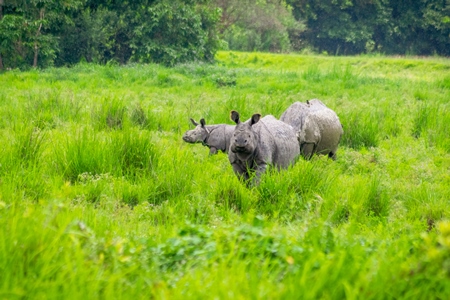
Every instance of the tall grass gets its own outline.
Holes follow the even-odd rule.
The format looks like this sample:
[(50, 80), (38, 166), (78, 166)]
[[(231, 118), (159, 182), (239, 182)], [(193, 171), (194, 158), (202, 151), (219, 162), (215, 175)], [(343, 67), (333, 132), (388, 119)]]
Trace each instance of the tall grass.
[(345, 133), (342, 138), (342, 144), (355, 149), (374, 147), (378, 146), (380, 138), (380, 121), (376, 115), (373, 111), (368, 113), (365, 111), (352, 111), (352, 112), (341, 114), (340, 119)]
[[(0, 73), (0, 109), (0, 225), (0, 298), (248, 298), (263, 299), (280, 298), (331, 299), (354, 298), (448, 298), (448, 240), (450, 229), (448, 204), (450, 179), (448, 87), (448, 60), (438, 58), (338, 57), (219, 52), (216, 65), (192, 63), (169, 68), (155, 65), (103, 66), (82, 64), (69, 68)], [(248, 187), (234, 175), (226, 154), (209, 155), (206, 147), (184, 143), (181, 138), (184, 131), (192, 127), (188, 118), (205, 118), (208, 124), (231, 123), (228, 112), (233, 109), (248, 117), (256, 112), (278, 116), (293, 102), (319, 98), (338, 114), (344, 129), (336, 161), (320, 155), (307, 161), (301, 158), (286, 170), (268, 169), (258, 186)]]
[(413, 124), (412, 135), (417, 138), (423, 136), (429, 146), (435, 146), (440, 148), (447, 152), (450, 152), (450, 138), (448, 134), (450, 127), (450, 108), (448, 107), (448, 103), (443, 104), (431, 102), (425, 102), (420, 104), (413, 118)]
[(60, 136), (55, 136), (54, 143), (54, 148), (55, 165), (56, 171), (70, 181), (75, 182), (80, 174), (87, 173), (98, 174), (102, 174), (111, 172), (113, 168), (113, 162), (108, 149), (110, 142), (107, 136), (95, 132), (92, 128), (85, 127), (75, 128), (75, 130), (68, 133), (60, 133)]

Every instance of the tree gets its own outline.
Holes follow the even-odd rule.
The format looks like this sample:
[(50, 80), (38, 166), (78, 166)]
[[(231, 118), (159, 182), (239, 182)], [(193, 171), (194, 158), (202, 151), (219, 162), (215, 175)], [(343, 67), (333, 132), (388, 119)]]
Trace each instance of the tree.
[(130, 61), (143, 62), (153, 62), (171, 65), (182, 62), (196, 60), (202, 60), (211, 61), (218, 48), (219, 40), (216, 26), (219, 16), (217, 8), (211, 6), (209, 0), (174, 1), (166, 0), (145, 0), (125, 1), (103, 0), (98, 1), (88, 0), (82, 13), (73, 14), (73, 21), (75, 25), (64, 29), (65, 34), (61, 36), (61, 52), (56, 61), (58, 65), (66, 63), (75, 63), (83, 58), (89, 61), (103, 63), (114, 61), (124, 64)]
[(0, 50), (1, 55), (8, 54), (8, 61), (9, 67), (23, 67), (31, 63), (33, 67), (50, 65), (52, 64), (58, 50), (58, 44), (57, 37), (53, 33), (54, 28), (60, 25), (71, 20), (66, 17), (67, 12), (71, 10), (80, 8), (84, 1), (82, 0), (67, 0), (63, 1), (51, 0), (10, 0), (4, 7), (4, 15), (0, 23), (2, 42)]
[(219, 19), (219, 10), (211, 5), (209, 0), (197, 1), (183, 1), (174, 0), (170, 1), (156, 1), (154, 5), (147, 7), (142, 11), (140, 21), (136, 20), (136, 24), (131, 37), (130, 46), (132, 50), (132, 55), (131, 59), (134, 61), (163, 63), (167, 65), (173, 65), (177, 63), (195, 60), (201, 60), (212, 61), (218, 48), (219, 42), (216, 25)]
[(228, 42), (229, 48), (234, 50), (255, 51), (270, 51), (274, 52), (291, 50), (293, 45), (290, 41), (297, 40), (298, 35), (304, 28), (303, 23), (294, 19), (291, 11), (291, 7), (284, 1), (276, 0), (215, 0), (216, 5), (220, 7), (222, 12), (219, 27), (219, 31), (222, 37)]
[(386, 53), (407, 53), (425, 55), (436, 53), (444, 55), (450, 55), (450, 4), (446, 3), (448, 1), (436, 0), (426, 0), (416, 1), (412, 0), (400, 1), (396, 1), (390, 0), (389, 5), (392, 11), (391, 22), (391, 27), (383, 42)]
[(335, 54), (355, 54), (363, 52), (379, 51), (389, 54), (403, 54), (408, 53), (426, 55), (435, 53), (445, 55), (450, 55), (450, 8), (447, 0), (407, 0), (403, 1), (391, 0), (325, 0), (321, 1), (307, 0), (287, 0), (293, 8), (293, 12), (296, 19), (305, 20), (307, 28), (299, 37), (320, 51), (325, 51)]
[(307, 28), (301, 37), (306, 40), (309, 44), (321, 51), (326, 51), (333, 54), (352, 54), (364, 52), (373, 48), (376, 43), (373, 37), (376, 26), (382, 26), (389, 21), (389, 12), (384, 4), (386, 0), (326, 0), (322, 1), (304, 0), (290, 0), (289, 2), (293, 7), (293, 11), (296, 18), (300, 18), (306, 21)]
[(219, 10), (211, 4), (210, 0), (99, 0), (9, 0), (5, 6), (1, 6), (4, 17), (0, 22), (0, 51), (3, 66), (14, 67), (41, 66), (74, 64), (84, 59), (94, 62), (105, 63), (112, 61), (124, 64), (130, 61), (163, 63), (169, 65), (185, 61), (200, 60), (212, 60), (219, 43), (216, 26), (219, 16)]

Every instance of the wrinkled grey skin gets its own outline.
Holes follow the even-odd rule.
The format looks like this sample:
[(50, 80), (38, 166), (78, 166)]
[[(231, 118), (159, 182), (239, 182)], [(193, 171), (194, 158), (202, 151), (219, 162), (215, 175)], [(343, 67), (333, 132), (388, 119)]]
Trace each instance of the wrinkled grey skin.
[(205, 121), (202, 117), (199, 124), (191, 118), (191, 122), (196, 126), (193, 130), (189, 130), (185, 132), (182, 138), (185, 142), (190, 143), (201, 143), (205, 146), (207, 146), (210, 150), (209, 154), (212, 155), (217, 154), (218, 150), (227, 153), (230, 145), (230, 139), (234, 130), (235, 126), (233, 125), (222, 124), (212, 125), (206, 125)]
[(300, 147), (301, 154), (304, 158), (309, 159), (315, 154), (320, 154), (327, 155), (334, 160), (336, 159), (336, 152), (343, 133), (343, 129), (338, 117), (334, 111), (330, 109), (318, 99), (313, 99), (305, 103), (295, 102), (281, 115), (280, 120), (292, 126), (297, 133), (297, 136)]
[(236, 124), (230, 143), (230, 150), (228, 154), (229, 160), (236, 175), (241, 179), (248, 180), (253, 172), (256, 172), (253, 184), (258, 184), (261, 174), (264, 173), (268, 165), (276, 166), (278, 169), (285, 168), (292, 164), (300, 153), (297, 138), (295, 132), (291, 126), (278, 120), (274, 117), (270, 115), (261, 118), (261, 114), (254, 114), (247, 122), (241, 122), (238, 111), (231, 111), (231, 118)]

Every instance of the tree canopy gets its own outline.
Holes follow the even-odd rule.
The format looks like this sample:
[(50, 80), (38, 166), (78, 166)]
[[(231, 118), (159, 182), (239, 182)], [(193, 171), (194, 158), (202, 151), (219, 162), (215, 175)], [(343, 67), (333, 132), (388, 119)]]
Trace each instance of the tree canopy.
[(426, 55), (435, 54), (450, 56), (450, 3), (445, 0), (407, 0), (403, 1), (391, 0), (324, 0), (320, 1), (308, 0), (287, 0), (292, 7), (294, 16), (306, 22), (306, 29), (301, 36), (307, 44), (319, 51), (326, 51), (331, 54), (353, 54), (376, 51), (388, 54), (409, 54)]
[(321, 1), (307, 0), (132, 0), (0, 0), (0, 69), (70, 65), (83, 61), (102, 63), (154, 62), (169, 65), (190, 61), (212, 61), (217, 50), (224, 47), (232, 50), (281, 52), (298, 51), (306, 48), (335, 55), (377, 52), (388, 54), (450, 55), (450, 3), (446, 0), (325, 0)]
[(139, 0), (127, 1), (105, 0), (27, 0), (7, 1), (0, 4), (2, 11), (0, 23), (0, 54), (3, 59), (3, 66), (8, 67), (43, 66), (72, 64), (84, 60), (89, 62), (106, 63), (112, 61), (123, 64), (131, 61), (140, 62), (153, 62), (171, 65), (181, 62), (196, 60), (212, 60), (218, 47), (219, 38), (216, 29), (220, 15), (218, 9), (211, 5), (209, 0)]

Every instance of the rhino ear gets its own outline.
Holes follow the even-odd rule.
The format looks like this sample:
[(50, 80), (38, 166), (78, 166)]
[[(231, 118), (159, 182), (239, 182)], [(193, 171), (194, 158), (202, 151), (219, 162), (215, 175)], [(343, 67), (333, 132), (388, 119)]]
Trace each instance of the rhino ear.
[(241, 123), (240, 122), (239, 113), (236, 111), (232, 110), (230, 116), (231, 120), (235, 122), (237, 124)]
[(255, 124), (260, 120), (261, 116), (262, 115), (257, 113), (252, 115), (250, 125), (254, 125)]
[(201, 120), (200, 118), (200, 123), (203, 128), (206, 124), (205, 120), (204, 119), (203, 117)]
[(194, 119), (190, 118), (191, 123), (195, 126), (199, 125)]

